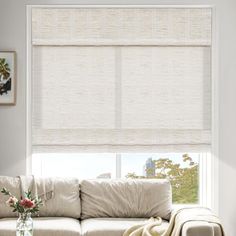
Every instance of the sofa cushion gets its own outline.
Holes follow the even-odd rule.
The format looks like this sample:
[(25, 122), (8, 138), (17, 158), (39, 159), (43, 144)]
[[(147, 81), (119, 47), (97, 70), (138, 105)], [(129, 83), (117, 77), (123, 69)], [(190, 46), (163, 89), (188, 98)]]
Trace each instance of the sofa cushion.
[(172, 200), (171, 187), (169, 181), (165, 180), (123, 180), (83, 180), (81, 183), (82, 218), (82, 219), (102, 217), (106, 217), (125, 218), (129, 217), (136, 218), (146, 218), (159, 216), (168, 220), (170, 216), (171, 210)]
[[(59, 216), (68, 217), (79, 218), (81, 214), (80, 192), (79, 185), (79, 180), (76, 178), (50, 178), (50, 181), (46, 181), (47, 185), (49, 182), (53, 183), (54, 195), (52, 199), (47, 200), (44, 205), (40, 207), (40, 216), (44, 216), (48, 217)], [(21, 179), (18, 177), (13, 178), (13, 177), (0, 176), (0, 188), (6, 187), (12, 194), (19, 198), (21, 194)], [(7, 207), (6, 202), (8, 198), (7, 196), (0, 195), (0, 218), (5, 217), (14, 217), (18, 215), (12, 212), (12, 208)], [(29, 189), (34, 190), (34, 180), (31, 175), (27, 177), (24, 177), (24, 181), (28, 183), (27, 184), (25, 191)], [(40, 190), (43, 184), (45, 182), (43, 178), (35, 178), (36, 184)]]
[[(6, 188), (14, 195), (19, 198), (20, 196), (20, 185), (19, 178), (10, 177), (4, 176), (0, 176), (0, 191), (3, 187)], [(4, 195), (0, 193), (0, 218), (7, 217), (13, 217), (17, 216), (17, 214), (12, 212), (13, 209), (7, 206), (6, 203), (8, 196), (4, 196)]]
[[(40, 218), (35, 218), (33, 219), (34, 229), (33, 235), (36, 236), (80, 236), (81, 234), (81, 229), (79, 221), (75, 219), (58, 217), (58, 218), (54, 217), (50, 218), (44, 217), (46, 218), (42, 218), (38, 217)], [(4, 219), (0, 219), (0, 235), (3, 236), (15, 236), (16, 234), (16, 219), (12, 218), (2, 218)]]
[[(147, 219), (141, 218), (97, 218), (95, 219), (90, 219), (82, 220), (81, 223), (81, 227), (82, 235), (85, 236), (122, 236), (126, 229), (130, 228), (130, 227), (135, 225), (144, 223)], [(163, 221), (163, 223), (160, 227), (167, 229), (167, 228), (169, 224), (167, 221)]]
[(59, 216), (78, 218), (80, 217), (81, 213), (80, 193), (79, 184), (79, 180), (75, 178), (52, 178), (52, 182), (54, 185), (54, 194), (53, 198), (46, 201), (44, 205), (40, 209), (39, 215), (48, 217)]

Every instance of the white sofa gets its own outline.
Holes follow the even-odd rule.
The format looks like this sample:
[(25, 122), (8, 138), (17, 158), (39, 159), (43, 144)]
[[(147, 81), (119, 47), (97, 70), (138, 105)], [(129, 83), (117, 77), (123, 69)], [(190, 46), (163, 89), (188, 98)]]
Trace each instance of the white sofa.
[[(171, 187), (169, 182), (165, 180), (86, 180), (79, 181), (75, 178), (65, 179), (67, 178), (52, 178), (54, 197), (47, 201), (40, 211), (40, 216), (34, 218), (34, 236), (122, 236), (125, 230), (132, 226), (143, 222), (149, 218), (158, 216), (162, 217), (164, 223), (160, 226), (167, 229), (172, 211), (172, 200)], [(200, 220), (198, 221), (190, 221), (183, 225), (181, 236), (222, 236), (219, 224), (209, 223)], [(0, 197), (0, 236), (15, 236), (16, 215), (5, 204), (6, 198), (2, 194)], [(5, 187), (18, 197), (20, 196), (21, 183), (19, 178), (8, 177), (0, 176), (0, 188)], [(36, 184), (41, 185), (40, 180)]]

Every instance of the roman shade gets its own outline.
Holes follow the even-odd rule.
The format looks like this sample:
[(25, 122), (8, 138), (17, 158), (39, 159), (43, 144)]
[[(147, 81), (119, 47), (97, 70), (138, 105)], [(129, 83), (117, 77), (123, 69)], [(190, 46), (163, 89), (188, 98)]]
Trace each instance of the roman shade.
[(39, 8), (32, 8), (32, 67), (32, 152), (151, 152), (206, 151), (210, 149), (211, 141), (211, 8), (127, 8), (123, 7), (59, 8)]

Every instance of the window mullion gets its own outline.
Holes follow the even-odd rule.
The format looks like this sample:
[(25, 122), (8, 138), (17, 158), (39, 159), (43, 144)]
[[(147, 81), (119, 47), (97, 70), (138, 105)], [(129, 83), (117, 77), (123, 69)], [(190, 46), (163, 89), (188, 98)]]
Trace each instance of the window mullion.
[[(121, 122), (122, 105), (121, 102), (122, 101), (121, 96), (121, 54), (121, 47), (117, 46), (119, 47), (115, 47), (115, 82), (116, 80), (115, 87), (115, 126), (116, 130), (120, 130), (122, 125)], [(121, 178), (121, 155), (120, 153), (116, 153), (116, 178)]]
[(116, 155), (116, 178), (121, 178), (121, 155), (122, 154), (118, 153)]

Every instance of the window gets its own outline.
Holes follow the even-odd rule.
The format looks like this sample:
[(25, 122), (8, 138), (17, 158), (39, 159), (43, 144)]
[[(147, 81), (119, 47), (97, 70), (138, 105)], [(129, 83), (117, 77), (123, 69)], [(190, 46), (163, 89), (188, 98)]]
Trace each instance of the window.
[(211, 149), (211, 8), (151, 7), (49, 7), (32, 7), (32, 36), (31, 40), (32, 62), (32, 134), (31, 141), (33, 173), (38, 175), (77, 176), (83, 178), (146, 178), (161, 177), (170, 179), (173, 186), (173, 198), (176, 203), (202, 203), (202, 193), (207, 185), (202, 179), (208, 168), (203, 167), (203, 156), (207, 156)]
[[(203, 153), (191, 153), (187, 154), (175, 153), (124, 153), (120, 154), (108, 153), (95, 154), (81, 153), (50, 153), (33, 154), (33, 164), (32, 173), (37, 176), (46, 177), (46, 176), (67, 177), (77, 177), (80, 179), (103, 178), (109, 179), (112, 178), (124, 178), (128, 179), (145, 178), (166, 178), (170, 180), (172, 185), (173, 201), (176, 204), (202, 204), (205, 200), (205, 196), (200, 193), (206, 194), (206, 183), (201, 181), (205, 178), (207, 170), (204, 166), (207, 163), (203, 162), (205, 158)], [(209, 161), (212, 158), (208, 157)]]

